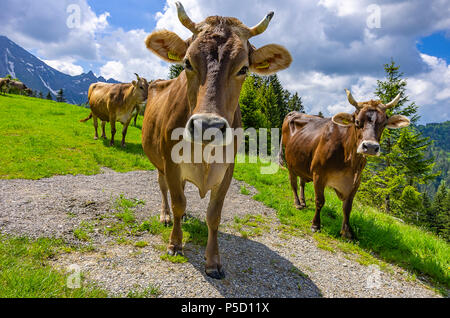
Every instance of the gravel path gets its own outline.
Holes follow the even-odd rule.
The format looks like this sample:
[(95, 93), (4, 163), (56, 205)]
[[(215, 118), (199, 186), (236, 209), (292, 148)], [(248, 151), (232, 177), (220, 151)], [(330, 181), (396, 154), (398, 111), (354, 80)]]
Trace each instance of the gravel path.
[[(147, 234), (133, 240), (146, 241), (149, 245), (141, 249), (129, 244), (117, 244), (115, 240), (96, 227), (92, 235), (93, 251), (61, 254), (51, 262), (56, 267), (64, 269), (73, 264), (79, 265), (87, 280), (97, 283), (115, 296), (124, 296), (131, 290), (156, 285), (160, 292), (159, 297), (389, 297), (440, 297), (436, 293), (418, 280), (411, 280), (405, 271), (395, 266), (389, 266), (388, 271), (378, 271), (372, 267), (363, 266), (340, 251), (334, 253), (318, 248), (314, 239), (307, 235), (286, 236), (280, 228), (275, 211), (252, 199), (255, 190), (246, 185), (252, 195), (244, 195), (239, 192), (243, 183), (233, 180), (225, 202), (219, 239), (221, 254), (227, 277), (221, 281), (213, 280), (204, 274), (204, 248), (188, 243), (184, 249), (188, 262), (181, 264), (174, 264), (160, 259), (162, 241), (161, 237)], [(61, 237), (69, 243), (81, 244), (74, 236), (73, 230), (84, 221), (92, 222), (111, 212), (114, 200), (120, 193), (126, 197), (144, 200), (145, 204), (135, 208), (136, 219), (140, 222), (154, 215), (159, 215), (160, 197), (156, 171), (140, 171), (125, 173), (117, 173), (105, 168), (102, 174), (91, 176), (58, 176), (37, 181), (25, 180), (0, 180), (0, 232), (33, 237)], [(232, 225), (235, 216), (242, 217), (249, 214), (264, 216), (268, 226), (261, 236), (242, 238)], [(189, 214), (204, 221), (208, 198), (201, 200), (195, 187), (188, 183), (186, 190)]]

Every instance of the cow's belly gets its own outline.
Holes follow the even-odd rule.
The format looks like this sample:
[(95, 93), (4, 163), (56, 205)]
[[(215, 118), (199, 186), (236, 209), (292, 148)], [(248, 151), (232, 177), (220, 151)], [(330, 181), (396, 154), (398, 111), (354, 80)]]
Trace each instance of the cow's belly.
[(220, 163), (214, 164), (203, 164), (185, 163), (181, 163), (180, 166), (181, 172), (181, 176), (183, 181), (188, 181), (194, 184), (199, 190), (200, 195), (203, 199), (209, 191), (222, 182), (227, 171), (231, 164)]
[(347, 198), (353, 191), (355, 184), (355, 178), (354, 174), (344, 171), (336, 171), (328, 174), (326, 182), (326, 185), (336, 190), (340, 195), (341, 199)]

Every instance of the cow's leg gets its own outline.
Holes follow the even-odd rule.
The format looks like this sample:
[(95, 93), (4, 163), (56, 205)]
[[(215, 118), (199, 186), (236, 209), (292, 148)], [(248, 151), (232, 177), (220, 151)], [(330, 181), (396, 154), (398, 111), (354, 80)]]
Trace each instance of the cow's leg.
[(160, 218), (160, 222), (166, 225), (167, 226), (170, 224), (171, 220), (170, 209), (168, 199), (168, 187), (167, 183), (166, 178), (160, 171), (158, 175), (158, 180), (162, 196), (162, 204)]
[(211, 197), (207, 212), (208, 240), (205, 254), (206, 262), (205, 271), (207, 275), (215, 279), (222, 279), (225, 277), (225, 273), (222, 267), (220, 256), (217, 236), (221, 218), (221, 214), (225, 197), (228, 191), (231, 182), (234, 169), (234, 165), (230, 165), (221, 184), (211, 190)]
[(106, 121), (102, 121), (102, 136), (100, 136), (104, 139), (107, 139), (106, 134), (106, 129), (105, 131), (106, 125)]
[(125, 140), (127, 132), (128, 127), (131, 121), (131, 117), (130, 119), (127, 123), (123, 125), (122, 136), (122, 138), (121, 147), (124, 148), (126, 147), (125, 142)]
[(139, 109), (134, 118), (134, 127), (138, 126), (137, 125), (137, 119), (139, 115)]
[(171, 202), (173, 214), (173, 228), (171, 233), (170, 238), (168, 249), (168, 255), (183, 255), (182, 250), (182, 237), (183, 235), (181, 225), (182, 217), (184, 216), (186, 207), (186, 199), (184, 194), (183, 183), (181, 180), (181, 177), (179, 169), (177, 166), (168, 165), (165, 169), (165, 174), (167, 183), (171, 197)]
[(302, 208), (306, 208), (305, 191), (305, 182), (301, 177), (300, 180), (300, 204)]
[(303, 208), (301, 205), (298, 195), (298, 178), (290, 169), (289, 171), (289, 175), (291, 187), (293, 191), (294, 197), (294, 205), (297, 209), (301, 209)]
[(98, 140), (98, 119), (96, 115), (95, 117), (94, 113), (92, 117), (93, 119), (93, 123), (95, 132), (94, 139), (94, 140)]
[(350, 226), (349, 221), (352, 208), (353, 201), (355, 194), (351, 194), (350, 197), (343, 201), (343, 219), (342, 228), (340, 233), (343, 238), (350, 239), (350, 241), (353, 237), (353, 232)]
[(114, 115), (110, 115), (111, 134), (111, 138), (110, 145), (113, 146), (114, 146), (114, 139), (116, 132), (116, 116)]
[(320, 231), (321, 224), (320, 217), (320, 213), (325, 203), (325, 199), (324, 192), (325, 186), (323, 182), (318, 175), (315, 175), (314, 177), (315, 201), (316, 208), (314, 217), (312, 222), (311, 231), (316, 232)]

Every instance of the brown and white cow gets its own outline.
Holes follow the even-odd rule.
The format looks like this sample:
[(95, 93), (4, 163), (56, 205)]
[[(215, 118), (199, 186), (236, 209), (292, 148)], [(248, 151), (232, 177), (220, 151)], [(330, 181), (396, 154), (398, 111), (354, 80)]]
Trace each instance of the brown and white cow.
[[(410, 122), (405, 116), (395, 115), (388, 118), (385, 111), (399, 103), (400, 94), (391, 102), (385, 105), (380, 101), (356, 102), (350, 91), (346, 90), (349, 102), (357, 109), (353, 114), (339, 113), (331, 119), (308, 115), (294, 112), (287, 115), (284, 121), (282, 131), (282, 145), (280, 153), (280, 163), (284, 163), (283, 156), (283, 145), (285, 149), (285, 161), (289, 170), (291, 186), (293, 190), (296, 208), (301, 209), (306, 207), (304, 191), (305, 182), (314, 182), (316, 212), (311, 227), (313, 232), (320, 230), (320, 212), (325, 203), (324, 188), (328, 186), (334, 189), (339, 197), (343, 202), (343, 220), (341, 235), (346, 238), (352, 239), (352, 232), (349, 221), (353, 200), (360, 184), (361, 174), (366, 164), (366, 156), (378, 156), (380, 152), (380, 139), (385, 128), (397, 129), (408, 126)], [(298, 176), (300, 180), (300, 199), (298, 195)]]
[[(237, 138), (230, 137), (232, 128), (241, 128), (241, 114), (238, 100), (243, 83), (249, 70), (262, 75), (272, 74), (286, 68), (291, 64), (292, 58), (286, 49), (273, 43), (256, 50), (249, 42), (249, 38), (265, 32), (274, 13), (268, 14), (262, 22), (250, 29), (235, 18), (213, 16), (200, 23), (194, 23), (187, 15), (181, 3), (176, 3), (180, 20), (194, 35), (185, 42), (174, 33), (164, 30), (154, 32), (147, 37), (146, 42), (148, 49), (164, 60), (173, 63), (184, 64), (185, 70), (176, 79), (165, 81), (157, 81), (150, 85), (149, 96), (143, 122), (142, 137), (144, 151), (159, 173), (159, 181), (162, 197), (161, 222), (170, 222), (170, 211), (167, 195), (169, 190), (171, 197), (171, 205), (173, 212), (173, 227), (167, 252), (172, 255), (182, 254), (182, 239), (181, 220), (185, 213), (186, 201), (184, 190), (186, 181), (193, 183), (197, 187), (202, 198), (211, 190), (211, 196), (206, 218), (209, 232), (205, 255), (206, 259), (206, 274), (216, 279), (224, 278), (224, 273), (220, 258), (217, 237), (223, 204), (231, 181), (234, 169), (234, 157), (237, 151)], [(214, 143), (214, 151), (226, 153), (231, 148), (233, 162), (210, 162), (202, 156), (196, 164), (191, 155), (187, 161), (177, 162), (172, 156), (172, 150), (180, 141), (184, 143), (193, 148), (199, 145), (202, 150)], [(195, 134), (205, 132), (211, 129), (218, 133), (212, 142), (209, 138), (199, 140), (195, 138)], [(181, 128), (183, 137), (173, 140), (172, 133)], [(215, 143), (216, 137), (220, 137), (221, 143)]]
[(82, 120), (79, 122), (85, 122), (93, 118), (95, 133), (94, 139), (98, 140), (98, 119), (102, 120), (102, 138), (106, 139), (105, 127), (106, 122), (110, 122), (111, 128), (111, 138), (110, 145), (114, 146), (114, 138), (116, 131), (115, 125), (117, 120), (123, 124), (122, 139), (121, 146), (125, 148), (125, 139), (128, 127), (132, 119), (136, 105), (141, 103), (147, 100), (148, 89), (149, 85), (146, 79), (142, 78), (136, 73), (137, 80), (131, 83), (121, 84), (97, 83), (92, 84), (89, 89), (88, 96), (91, 112), (88, 118)]

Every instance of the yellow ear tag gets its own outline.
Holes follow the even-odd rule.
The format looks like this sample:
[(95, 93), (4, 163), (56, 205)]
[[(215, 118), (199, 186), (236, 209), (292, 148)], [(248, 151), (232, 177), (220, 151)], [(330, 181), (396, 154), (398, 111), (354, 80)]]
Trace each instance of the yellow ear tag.
[(270, 67), (270, 66), (269, 62), (265, 61), (262, 63), (261, 63), (257, 66), (255, 67), (258, 69), (266, 69)]
[(350, 123), (351, 122), (345, 119), (342, 121), (344, 123), (342, 124), (349, 125)]
[(176, 54), (169, 51), (168, 53), (168, 57), (170, 60), (177, 61), (181, 61), (181, 58)]

